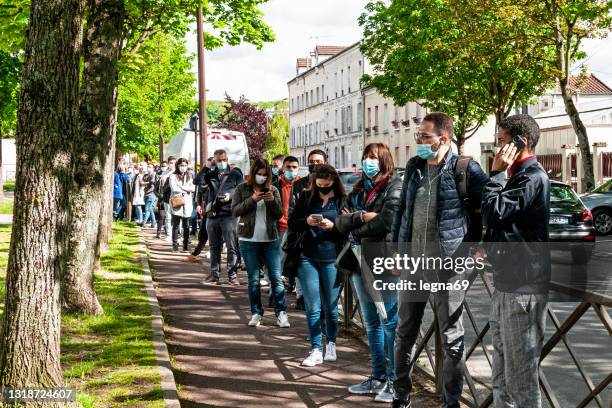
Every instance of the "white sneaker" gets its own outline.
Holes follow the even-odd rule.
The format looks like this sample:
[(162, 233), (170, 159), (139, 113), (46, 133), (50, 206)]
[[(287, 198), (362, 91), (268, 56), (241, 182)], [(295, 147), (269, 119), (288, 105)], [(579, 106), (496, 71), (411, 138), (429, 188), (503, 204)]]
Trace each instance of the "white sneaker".
[(253, 314), (248, 324), (248, 326), (255, 327), (259, 326), (261, 322), (262, 318), (262, 316), (261, 315), (256, 313), (257, 314)]
[(323, 358), (322, 353), (319, 349), (312, 349), (309, 355), (306, 359), (304, 359), (301, 365), (303, 366), (310, 367), (320, 364), (323, 362)]
[(169, 235), (163, 240), (167, 242), (172, 242), (172, 238), (171, 235)]
[(288, 314), (284, 311), (280, 311), (277, 318), (277, 325), (282, 328), (286, 328), (290, 327), (290, 324), (288, 320)]
[(264, 279), (260, 279), (260, 285), (261, 287), (265, 287), (269, 285), (268, 281)]
[(207, 259), (210, 259), (210, 251), (207, 251), (203, 253), (203, 257)]
[(328, 342), (326, 347), (324, 361), (329, 361), (333, 362), (337, 360), (336, 348), (336, 344), (333, 342)]

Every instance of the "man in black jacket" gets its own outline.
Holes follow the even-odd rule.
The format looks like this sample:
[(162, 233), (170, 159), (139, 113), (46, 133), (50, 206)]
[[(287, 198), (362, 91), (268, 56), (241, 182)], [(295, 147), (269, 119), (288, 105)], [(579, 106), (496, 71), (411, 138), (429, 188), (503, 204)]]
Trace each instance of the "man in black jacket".
[[(412, 255), (424, 254), (430, 258), (454, 257), (464, 241), (479, 242), (480, 236), (468, 238), (468, 214), (479, 210), (482, 190), (488, 178), (475, 161), (455, 155), (451, 150), (454, 127), (452, 117), (435, 111), (425, 116), (416, 135), (417, 143), (417, 156), (410, 159), (407, 164), (399, 204), (391, 229), (391, 240), (402, 246), (407, 245), (407, 249)], [(460, 290), (434, 292), (433, 299), (442, 338), (444, 355), (443, 374), (443, 408), (458, 408), (463, 386), (464, 366), (464, 332), (462, 315), (465, 292)], [(393, 408), (411, 408), (410, 394), (412, 387), (411, 375), (415, 358), (415, 346), (430, 292), (416, 294), (412, 291), (399, 291), (398, 301), (399, 309), (394, 348), (395, 372)], [(461, 197), (458, 187), (457, 170), (460, 160), (467, 160), (464, 177), (468, 177), (467, 197)]]
[(215, 166), (213, 157), (209, 157), (205, 166), (202, 167), (195, 177), (193, 182), (196, 187), (196, 192), (194, 200), (196, 205), (196, 213), (201, 219), (198, 235), (198, 243), (192, 252), (188, 257), (188, 260), (192, 262), (198, 262), (200, 254), (204, 248), (208, 240), (208, 235), (206, 227), (207, 218), (205, 210), (208, 197), (208, 185), (206, 182), (206, 176), (213, 171), (214, 166)]
[(206, 210), (207, 222), (206, 226), (209, 239), (211, 258), (211, 274), (205, 281), (219, 283), (221, 254), (224, 241), (227, 249), (227, 264), (229, 283), (233, 285), (240, 285), (237, 276), (237, 250), (236, 220), (231, 213), (231, 200), (236, 187), (243, 182), (242, 172), (238, 169), (230, 169), (226, 150), (220, 149), (214, 152), (215, 169), (204, 176), (208, 189), (208, 196)]
[[(547, 247), (550, 204), (550, 185), (547, 173), (539, 164), (533, 152), (539, 140), (540, 130), (535, 120), (527, 115), (514, 115), (503, 120), (499, 125), (498, 146), (502, 146), (493, 162), (490, 182), (486, 184), (483, 194), (482, 209), (482, 220), (486, 227), (485, 238), (488, 248), (488, 256), (493, 267), (495, 291), (492, 296), (492, 307), (490, 325), (494, 350), (492, 371), (494, 407), (516, 407), (527, 408), (542, 407), (538, 377), (539, 360), (544, 338), (546, 313), (550, 275), (550, 255)], [(505, 179), (507, 170), (509, 179)]]

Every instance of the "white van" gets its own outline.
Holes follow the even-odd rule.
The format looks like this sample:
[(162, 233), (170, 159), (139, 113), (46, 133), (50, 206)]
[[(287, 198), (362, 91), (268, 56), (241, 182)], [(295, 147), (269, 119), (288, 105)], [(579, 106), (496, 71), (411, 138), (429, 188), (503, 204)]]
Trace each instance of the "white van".
[[(207, 130), (208, 157), (212, 156), (215, 150), (223, 149), (227, 152), (229, 164), (234, 164), (242, 171), (245, 176), (249, 174), (249, 153), (245, 135), (241, 132), (232, 131), (227, 129), (209, 128)], [(188, 131), (184, 131), (171, 139), (166, 148), (164, 154), (164, 158), (174, 155), (177, 159), (182, 157), (188, 159), (192, 164), (195, 158), (195, 139), (194, 132)], [(198, 156), (200, 147), (198, 142)]]

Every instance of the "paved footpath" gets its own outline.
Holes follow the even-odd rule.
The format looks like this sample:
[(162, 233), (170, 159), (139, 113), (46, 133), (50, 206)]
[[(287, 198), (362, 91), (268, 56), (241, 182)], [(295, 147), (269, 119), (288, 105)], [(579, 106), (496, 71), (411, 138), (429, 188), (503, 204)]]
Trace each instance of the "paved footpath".
[[(172, 253), (169, 243), (154, 238), (151, 228), (145, 231), (155, 283), (157, 296), (164, 316), (166, 339), (171, 356), (173, 369), (183, 407), (366, 407), (385, 407), (391, 404), (374, 403), (371, 397), (349, 395), (347, 386), (363, 380), (369, 373), (369, 354), (364, 344), (339, 332), (338, 343), (338, 362), (326, 363), (313, 368), (304, 368), (299, 365), (309, 352), (309, 344), (306, 340), (307, 329), (303, 312), (289, 309), (291, 329), (277, 328), (273, 310), (266, 309), (262, 326), (254, 328), (246, 326), (250, 316), (245, 272), (240, 271), (241, 286), (234, 287), (227, 284), (227, 275), (222, 276), (223, 285), (201, 284), (201, 280), (208, 275), (208, 259), (199, 264), (185, 262), (186, 253)], [(430, 392), (420, 389), (412, 404), (417, 408), (438, 406)], [(265, 307), (268, 294), (262, 294)], [(289, 296), (288, 303), (294, 303), (294, 296)]]

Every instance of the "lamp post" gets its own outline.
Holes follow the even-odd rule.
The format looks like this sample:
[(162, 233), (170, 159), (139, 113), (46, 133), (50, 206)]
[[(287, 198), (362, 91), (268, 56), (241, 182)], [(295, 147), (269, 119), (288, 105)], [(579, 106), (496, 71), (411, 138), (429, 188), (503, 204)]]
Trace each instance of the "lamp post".
[(184, 129), (184, 131), (194, 131), (194, 160), (193, 158), (194, 166), (194, 170), (198, 161), (198, 140), (199, 136), (198, 127), (200, 116), (198, 110), (195, 110), (190, 117), (189, 123), (189, 127)]
[(200, 163), (203, 165), (206, 161), (208, 157), (207, 132), (206, 88), (205, 83), (205, 48), (203, 22), (203, 11), (201, 6), (197, 10), (197, 35), (198, 57), (198, 79), (199, 101), (199, 110), (201, 114), (199, 118), (200, 131), (200, 143), (201, 147), (200, 158)]

